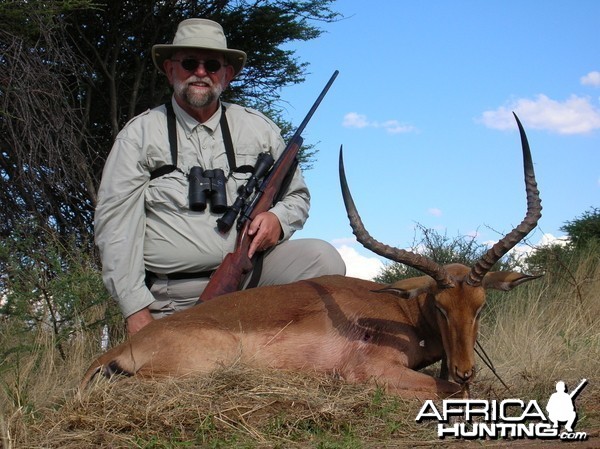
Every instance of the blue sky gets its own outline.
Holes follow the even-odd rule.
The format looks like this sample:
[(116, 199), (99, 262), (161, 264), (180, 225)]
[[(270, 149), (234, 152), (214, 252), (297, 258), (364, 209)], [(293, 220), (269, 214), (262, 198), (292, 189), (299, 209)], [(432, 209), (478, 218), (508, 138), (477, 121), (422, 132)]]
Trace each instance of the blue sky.
[(326, 33), (316, 40), (291, 46), (300, 60), (310, 62), (306, 83), (282, 90), (288, 118), (297, 126), (335, 69), (341, 73), (304, 133), (305, 140), (317, 144), (319, 152), (313, 168), (304, 174), (312, 194), (311, 217), (296, 237), (318, 237), (335, 244), (351, 266), (348, 274), (368, 277), (381, 260), (354, 241), (342, 203), (337, 172), (338, 149), (343, 143), (346, 169), (350, 187), (366, 227), (376, 239), (404, 249), (414, 243), (416, 223), (452, 236), (476, 234), (481, 242), (495, 241), (521, 221), (526, 208), (519, 137), (510, 113), (515, 110), (527, 131), (544, 209), (541, 222), (529, 241), (535, 245), (549, 236), (561, 236), (560, 226), (600, 203), (600, 2), (592, 0), (415, 1), (340, 0), (335, 7), (346, 19), (322, 26)]

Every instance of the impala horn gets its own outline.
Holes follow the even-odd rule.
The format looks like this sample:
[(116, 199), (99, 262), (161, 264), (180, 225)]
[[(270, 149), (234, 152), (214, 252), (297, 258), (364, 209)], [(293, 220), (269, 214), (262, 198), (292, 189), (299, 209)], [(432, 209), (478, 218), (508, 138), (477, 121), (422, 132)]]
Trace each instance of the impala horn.
[(396, 262), (404, 264), (414, 268), (432, 277), (436, 282), (440, 289), (449, 288), (453, 287), (454, 283), (444, 268), (432, 260), (422, 255), (413, 252), (391, 247), (376, 240), (367, 232), (359, 215), (352, 197), (349, 190), (345, 174), (343, 160), (343, 151), (341, 145), (339, 159), (339, 173), (343, 199), (350, 223), (354, 234), (359, 242), (366, 248), (381, 256)]
[(480, 286), (485, 275), (497, 261), (509, 251), (536, 227), (541, 215), (542, 208), (536, 181), (530, 149), (525, 131), (517, 115), (513, 113), (519, 129), (523, 155), (524, 173), (527, 201), (527, 211), (525, 217), (521, 223), (509, 233), (490, 248), (475, 264), (471, 269), (467, 277), (467, 283), (472, 286)]

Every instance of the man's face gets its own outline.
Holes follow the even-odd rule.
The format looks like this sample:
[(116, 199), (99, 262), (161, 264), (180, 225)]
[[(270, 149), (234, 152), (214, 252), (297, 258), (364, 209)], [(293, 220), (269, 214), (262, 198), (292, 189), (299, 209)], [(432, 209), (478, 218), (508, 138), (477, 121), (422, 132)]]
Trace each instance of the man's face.
[(228, 85), (234, 75), (234, 70), (232, 66), (227, 64), (223, 56), (217, 52), (198, 50), (182, 50), (173, 55), (171, 59), (165, 61), (164, 68), (170, 82), (173, 86), (176, 98), (192, 109), (202, 109), (214, 107), (223, 91)]

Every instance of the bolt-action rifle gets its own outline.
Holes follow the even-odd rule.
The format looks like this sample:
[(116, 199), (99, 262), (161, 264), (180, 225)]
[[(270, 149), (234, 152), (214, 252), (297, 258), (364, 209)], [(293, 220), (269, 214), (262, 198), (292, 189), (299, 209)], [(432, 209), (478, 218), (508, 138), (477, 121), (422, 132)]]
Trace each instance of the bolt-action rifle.
[(278, 159), (267, 174), (252, 198), (242, 209), (237, 224), (237, 237), (234, 251), (228, 254), (211, 277), (206, 287), (200, 296), (198, 303), (238, 290), (245, 275), (253, 270), (255, 255), (252, 260), (248, 256), (248, 252), (252, 238), (248, 233), (250, 223), (258, 214), (268, 211), (278, 201), (283, 197), (290, 181), (298, 165), (297, 156), (303, 141), (301, 134), (337, 76), (339, 72), (336, 70), (315, 102)]

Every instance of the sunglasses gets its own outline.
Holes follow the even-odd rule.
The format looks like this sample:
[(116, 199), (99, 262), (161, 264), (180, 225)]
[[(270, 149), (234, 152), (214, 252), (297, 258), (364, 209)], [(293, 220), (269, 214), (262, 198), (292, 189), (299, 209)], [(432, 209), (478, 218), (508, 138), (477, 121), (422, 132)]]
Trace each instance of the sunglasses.
[(180, 60), (172, 59), (172, 61), (178, 62), (181, 64), (182, 68), (189, 72), (194, 72), (202, 64), (206, 72), (213, 74), (219, 71), (224, 65), (219, 61), (214, 59), (203, 61), (196, 59), (191, 58), (187, 58)]

